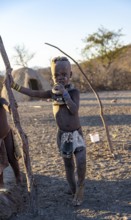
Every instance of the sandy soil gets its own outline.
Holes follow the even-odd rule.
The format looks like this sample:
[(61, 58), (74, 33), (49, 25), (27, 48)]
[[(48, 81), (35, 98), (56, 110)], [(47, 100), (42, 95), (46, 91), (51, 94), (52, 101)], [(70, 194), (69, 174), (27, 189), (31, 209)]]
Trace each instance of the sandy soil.
[[(37, 220), (96, 220), (108, 219), (115, 220), (124, 220), (131, 219), (131, 171), (130, 173), (131, 164), (131, 92), (119, 91), (121, 92), (103, 92), (99, 93), (101, 99), (104, 107), (104, 112), (108, 126), (111, 140), (116, 159), (112, 158), (109, 148), (107, 144), (106, 134), (99, 115), (99, 105), (93, 93), (83, 94), (81, 96), (80, 118), (87, 146), (87, 166), (85, 192), (85, 198), (83, 204), (79, 207), (73, 207), (71, 195), (67, 195), (68, 186), (65, 177), (64, 167), (62, 159), (59, 154), (56, 144), (56, 126), (52, 112), (52, 105), (50, 102), (36, 101), (38, 102), (19, 103), (19, 112), (22, 126), (28, 137), (30, 149), (30, 154), (33, 173), (36, 185), (35, 189), (36, 195), (35, 199), (37, 207), (37, 211), (35, 214), (30, 212), (26, 188), (25, 179), (23, 185), (23, 189), (21, 194), (21, 198), (24, 202), (23, 209), (18, 210), (18, 213), (11, 217), (10, 220), (28, 220), (32, 219)], [(94, 132), (98, 132), (100, 136), (100, 142), (96, 143), (91, 142), (89, 134)], [(21, 169), (23, 173), (23, 167), (21, 163)]]

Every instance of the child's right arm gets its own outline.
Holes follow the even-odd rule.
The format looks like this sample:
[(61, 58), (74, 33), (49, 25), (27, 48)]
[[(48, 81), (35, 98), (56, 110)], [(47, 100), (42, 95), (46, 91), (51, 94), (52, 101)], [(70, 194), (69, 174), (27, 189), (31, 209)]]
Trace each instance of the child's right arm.
[(45, 99), (52, 98), (52, 94), (51, 90), (46, 91), (42, 90), (33, 90), (29, 88), (26, 88), (17, 84), (18, 83), (15, 83), (12, 76), (10, 76), (10, 84), (13, 89), (19, 92), (32, 97), (45, 98)]
[(13, 83), (11, 86), (12, 88), (19, 92), (32, 97), (45, 98), (45, 99), (53, 97), (52, 96), (51, 90), (43, 91), (45, 90), (33, 90), (29, 88), (26, 88), (17, 84), (14, 82)]

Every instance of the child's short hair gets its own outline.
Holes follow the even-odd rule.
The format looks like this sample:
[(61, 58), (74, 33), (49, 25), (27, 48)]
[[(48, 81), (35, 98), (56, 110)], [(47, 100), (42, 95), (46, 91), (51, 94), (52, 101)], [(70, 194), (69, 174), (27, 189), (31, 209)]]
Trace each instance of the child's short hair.
[(68, 61), (69, 62), (68, 58), (66, 57), (61, 57), (59, 56), (54, 58), (53, 57), (52, 62), (55, 63), (58, 61)]
[(68, 67), (70, 70), (71, 72), (71, 65), (67, 57), (63, 57), (62, 55), (62, 57), (58, 56), (58, 57), (53, 58), (51, 62), (51, 72), (53, 72), (54, 66), (55, 66), (57, 62), (64, 62), (62, 63), (66, 62), (65, 63)]

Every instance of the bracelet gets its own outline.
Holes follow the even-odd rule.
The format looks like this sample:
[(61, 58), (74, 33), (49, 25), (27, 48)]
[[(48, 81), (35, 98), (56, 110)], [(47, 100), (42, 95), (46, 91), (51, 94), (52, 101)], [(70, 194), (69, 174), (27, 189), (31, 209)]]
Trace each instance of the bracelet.
[(68, 92), (66, 90), (63, 94), (63, 97), (66, 102), (68, 99), (70, 99), (70, 96)]
[(20, 91), (21, 87), (21, 85), (20, 87), (17, 83), (13, 83), (12, 88), (16, 90), (16, 91)]

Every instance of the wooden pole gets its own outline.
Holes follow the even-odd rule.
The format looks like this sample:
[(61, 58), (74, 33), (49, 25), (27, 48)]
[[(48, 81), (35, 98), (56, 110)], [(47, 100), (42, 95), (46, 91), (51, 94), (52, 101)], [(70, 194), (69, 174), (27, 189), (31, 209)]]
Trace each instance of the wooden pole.
[(21, 140), (22, 144), (22, 158), (23, 160), (26, 177), (27, 183), (27, 187), (30, 197), (30, 204), (34, 211), (34, 196), (32, 192), (34, 182), (32, 173), (31, 164), (30, 160), (29, 151), (28, 139), (21, 126), (19, 115), (16, 104), (16, 101), (13, 94), (12, 90), (10, 86), (9, 77), (11, 75), (12, 69), (3, 43), (1, 36), (0, 37), (0, 52), (4, 62), (6, 69), (6, 74), (5, 87), (6, 87), (9, 100), (11, 110), (11, 114), (14, 124), (16, 130)]

